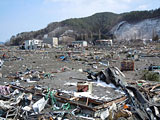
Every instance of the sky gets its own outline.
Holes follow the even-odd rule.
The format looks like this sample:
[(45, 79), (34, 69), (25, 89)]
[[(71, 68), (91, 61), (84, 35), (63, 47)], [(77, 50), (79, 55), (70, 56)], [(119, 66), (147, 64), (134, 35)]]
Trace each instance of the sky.
[(160, 7), (160, 0), (0, 0), (0, 42), (4, 42), (10, 39), (11, 36), (22, 32), (39, 30), (40, 29), (45, 28), (49, 23), (54, 22), (60, 21), (71, 18), (76, 18), (89, 16), (99, 12), (109, 12), (120, 13), (138, 10), (148, 10), (155, 9)]

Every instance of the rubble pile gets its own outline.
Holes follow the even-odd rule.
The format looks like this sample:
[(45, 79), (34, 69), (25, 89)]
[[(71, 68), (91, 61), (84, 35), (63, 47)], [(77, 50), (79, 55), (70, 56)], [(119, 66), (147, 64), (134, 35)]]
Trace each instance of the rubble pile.
[(88, 83), (99, 79), (104, 82), (108, 84), (113, 84), (116, 88), (123, 92), (122, 96), (118, 97), (118, 98), (106, 101), (95, 97), (92, 93), (91, 89), (88, 84), (82, 84), (86, 82), (77, 83), (77, 92), (60, 90), (61, 89), (48, 88), (41, 86), (33, 86), (25, 87), (14, 85), (9, 84), (0, 86), (0, 102), (1, 112), (0, 117), (3, 119), (22, 119), (26, 120), (31, 119), (75, 119), (93, 119), (98, 120), (102, 119), (103, 120), (107, 119), (112, 120), (129, 120), (134, 119), (141, 120), (156, 120), (160, 119), (160, 113), (159, 115), (160, 107), (160, 88), (159, 90), (160, 84), (147, 83), (146, 81), (129, 82), (125, 82), (125, 76), (118, 68), (112, 67), (107, 69), (96, 74), (87, 71), (91, 79), (90, 79)]
[(15, 81), (17, 80), (18, 81), (24, 81), (30, 83), (36, 82), (41, 80), (42, 79), (46, 78), (53, 79), (54, 78), (54, 74), (52, 73), (47, 73), (43, 71), (41, 71), (31, 70), (27, 68), (24, 72), (19, 72), (21, 71), (17, 72), (15, 73), (17, 74), (13, 74), (6, 77), (9, 79), (11, 79)]
[[(58, 48), (41, 50), (22, 51), (14, 49), (10, 50), (12, 48), (5, 48), (5, 51), (0, 51), (1, 56), (0, 65), (0, 119), (5, 120), (80, 120), (160, 120), (160, 85), (159, 80), (155, 81), (155, 75), (159, 75), (160, 66), (157, 51), (150, 51), (149, 48), (128, 48), (124, 45), (119, 47), (119, 46), (108, 49), (104, 49), (91, 47), (79, 49)], [(143, 70), (147, 71), (146, 79), (141, 79), (144, 74)], [(155, 73), (151, 76), (150, 72)], [(151, 77), (153, 81), (149, 81)]]

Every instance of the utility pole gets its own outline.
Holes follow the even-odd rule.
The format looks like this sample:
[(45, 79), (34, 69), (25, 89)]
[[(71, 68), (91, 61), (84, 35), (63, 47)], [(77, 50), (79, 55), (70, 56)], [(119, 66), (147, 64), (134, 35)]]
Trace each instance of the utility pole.
[(154, 40), (155, 36), (155, 29), (153, 27), (152, 34), (152, 40)]
[(99, 41), (101, 38), (101, 33), (99, 28)]
[(81, 35), (81, 40), (83, 40), (83, 32)]
[(88, 40), (88, 35), (89, 34), (85, 33), (85, 40)]
[(90, 31), (91, 35), (90, 33), (91, 40), (93, 40), (93, 33), (91, 32)]

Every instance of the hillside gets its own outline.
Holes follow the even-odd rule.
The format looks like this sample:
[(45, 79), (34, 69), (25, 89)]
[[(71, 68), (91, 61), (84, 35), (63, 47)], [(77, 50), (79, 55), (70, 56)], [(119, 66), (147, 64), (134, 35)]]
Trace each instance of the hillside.
[[(129, 31), (133, 27), (136, 27), (133, 25), (135, 25), (141, 22), (151, 19), (158, 19), (159, 21), (160, 13), (160, 7), (159, 9), (147, 11), (135, 11), (126, 13), (118, 14), (112, 13), (110, 12), (98, 13), (88, 17), (81, 18), (69, 19), (59, 22), (54, 22), (49, 24), (46, 28), (36, 31), (26, 32), (20, 33), (15, 36), (11, 36), (10, 43), (13, 45), (17, 45), (21, 44), (24, 40), (35, 38), (40, 39), (42, 39), (45, 34), (47, 34), (52, 37), (53, 36), (59, 37), (62, 36), (69, 36), (74, 38), (78, 40), (82, 39), (87, 38), (87, 40), (93, 40), (98, 39), (98, 34), (101, 33), (102, 38), (107, 38), (115, 36), (116, 37), (121, 37), (123, 31)], [(152, 26), (152, 22), (149, 23), (152, 27), (147, 28), (149, 32), (153, 31), (154, 26), (156, 25), (160, 26), (160, 23), (157, 23)], [(159, 29), (155, 30), (156, 34), (160, 35)], [(142, 27), (137, 27), (137, 29), (143, 29), (143, 24)], [(123, 25), (127, 26), (131, 26), (133, 26), (131, 27), (124, 27), (123, 29)], [(120, 29), (117, 29), (117, 25), (118, 27)], [(124, 23), (126, 24), (121, 24)], [(83, 37), (86, 36), (88, 37)]]
[(151, 19), (146, 19), (139, 22), (132, 24), (134, 23), (130, 23), (126, 21), (124, 21), (116, 25), (111, 31), (117, 39), (118, 40), (122, 40), (139, 39), (151, 39), (157, 36), (157, 35), (160, 36), (160, 18), (149, 18)]

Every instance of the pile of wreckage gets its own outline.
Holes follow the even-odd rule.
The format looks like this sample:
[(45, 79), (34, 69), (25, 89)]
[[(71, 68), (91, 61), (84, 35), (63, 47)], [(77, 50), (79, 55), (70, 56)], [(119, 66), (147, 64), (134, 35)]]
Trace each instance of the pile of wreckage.
[[(123, 73), (119, 69), (115, 67), (111, 67), (97, 73), (90, 71), (84, 71), (88, 73), (88, 79), (85, 81), (77, 83), (77, 91), (75, 92), (71, 91), (67, 91), (39, 86), (30, 86), (25, 88), (21, 86), (8, 84), (0, 86), (0, 119), (5, 120), (11, 120), (15, 119), (28, 120), (28, 119), (33, 120), (37, 119), (40, 120), (64, 120), (62, 119), (69, 120), (107, 120), (105, 119), (112, 120), (160, 120), (160, 84), (154, 83), (149, 83), (145, 81), (127, 82), (125, 81), (125, 77)], [(121, 90), (124, 94), (121, 97), (107, 101), (84, 95), (83, 94), (91, 93), (90, 88), (91, 87), (90, 81), (96, 81), (100, 80), (108, 84), (113, 84), (116, 88)], [(76, 93), (81, 93), (78, 95), (74, 94)]]
[(24, 72), (21, 72), (21, 71), (14, 73), (16, 74), (11, 74), (5, 77), (8, 78), (10, 80), (15, 81), (17, 82), (11, 82), (10, 84), (16, 85), (20, 83), (18, 82), (24, 81), (29, 83), (33, 83), (41, 80), (42, 79), (46, 78), (53, 79), (54, 75), (51, 73), (47, 73), (43, 71), (32, 70), (27, 68)]
[[(20, 85), (20, 82), (24, 81), (25, 82), (29, 83), (33, 83), (37, 82), (46, 78), (53, 80), (55, 76), (54, 73), (59, 73), (64, 72), (68, 70), (72, 70), (71, 69), (65, 66), (64, 66), (58, 70), (50, 72), (40, 71), (27, 68), (26, 69), (26, 70), (22, 72), (23, 71), (19, 71), (15, 73), (12, 73), (4, 77), (12, 81), (14, 81), (9, 83), (12, 85)], [(25, 64), (24, 67), (26, 67)]]

